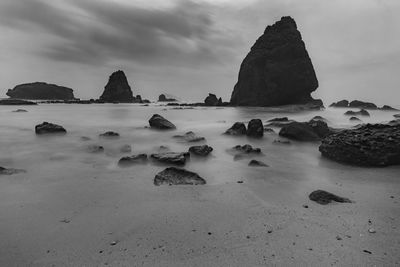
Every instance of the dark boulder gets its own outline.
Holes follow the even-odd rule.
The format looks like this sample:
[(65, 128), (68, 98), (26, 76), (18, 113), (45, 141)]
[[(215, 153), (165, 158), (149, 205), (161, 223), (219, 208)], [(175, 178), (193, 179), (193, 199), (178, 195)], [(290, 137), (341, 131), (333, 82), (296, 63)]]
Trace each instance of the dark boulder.
[(323, 190), (317, 190), (310, 193), (309, 198), (309, 199), (318, 203), (322, 205), (326, 205), (332, 202), (347, 203), (352, 203), (352, 201), (350, 199), (341, 197), (328, 192)]
[(276, 118), (268, 120), (266, 126), (269, 127), (279, 127), (279, 128), (284, 126), (292, 122), (294, 122), (294, 120), (291, 120), (286, 117), (279, 117), (281, 118)]
[(319, 150), (323, 156), (338, 162), (362, 166), (375, 166), (400, 165), (400, 124), (366, 124), (354, 129), (343, 130), (337, 133), (332, 134), (325, 138), (319, 148)]
[(211, 94), (211, 93), (205, 98), (204, 102), (206, 106), (217, 106), (219, 102), (219, 101), (215, 94)]
[(158, 102), (173, 102), (177, 101), (176, 99), (172, 98), (167, 98), (164, 94), (160, 94), (162, 95), (159, 95)]
[(232, 150), (231, 150), (234, 155), (234, 160), (239, 160), (250, 157), (256, 155), (262, 155), (261, 150), (260, 148), (254, 148), (250, 145), (248, 144), (246, 144), (242, 146), (240, 145), (238, 145), (232, 148)]
[(35, 133), (38, 134), (53, 134), (51, 133), (65, 134), (66, 132), (65, 128), (62, 127), (62, 126), (51, 123), (46, 122), (42, 122), (44, 123), (35, 126)]
[(169, 167), (162, 171), (157, 174), (154, 179), (154, 183), (157, 187), (163, 184), (172, 185), (202, 185), (206, 184), (206, 181), (196, 173), (188, 171), (187, 170), (173, 167)]
[(37, 103), (30, 101), (19, 99), (0, 99), (0, 105), (37, 105)]
[(19, 169), (9, 168), (5, 168), (0, 166), (0, 175), (10, 175), (26, 172), (25, 170)]
[(267, 121), (269, 122), (289, 122), (289, 121), (288, 117), (278, 117), (276, 118), (274, 118)]
[[(245, 106), (274, 106), (292, 104), (305, 104), (313, 101), (311, 93), (317, 89), (318, 83), (312, 63), (306, 49), (300, 33), (297, 29), (296, 22), (290, 17), (282, 17), (281, 20), (266, 28), (263, 35), (257, 40), (244, 60), (241, 65), (237, 84), (235, 86), (230, 101), (232, 105)], [(317, 104), (321, 104), (320, 100)]]
[(350, 110), (345, 112), (344, 115), (351, 116), (359, 116), (357, 115), (366, 116), (370, 116), (369, 112), (367, 110), (363, 109), (359, 110), (361, 111), (354, 111)]
[(153, 154), (152, 153), (151, 158), (159, 162), (169, 164), (184, 165), (186, 162), (187, 158), (191, 157), (190, 156), (190, 153), (186, 152), (176, 153), (178, 152), (162, 152), (164, 153)]
[(13, 88), (8, 90), (6, 94), (7, 95), (12, 98), (22, 99), (41, 100), (71, 100), (75, 99), (73, 92), (73, 89), (53, 84), (49, 84), (42, 82), (36, 82), (34, 83), (30, 83), (18, 85)]
[(263, 137), (264, 132), (264, 128), (261, 120), (259, 119), (252, 119), (248, 124), (246, 135), (250, 137), (254, 137), (258, 138)]
[(380, 108), (381, 110), (390, 111), (397, 111), (399, 110), (388, 105), (385, 105)]
[(254, 159), (250, 161), (248, 165), (254, 167), (269, 167), (268, 165), (263, 162), (256, 160), (254, 160)]
[(185, 142), (196, 142), (205, 141), (205, 138), (203, 137), (197, 136), (194, 132), (190, 131), (182, 135), (177, 135), (173, 136), (173, 137), (181, 140)]
[(335, 102), (330, 105), (330, 107), (348, 107), (349, 105), (349, 101), (347, 100), (340, 100), (342, 101)]
[(176, 129), (176, 126), (172, 123), (160, 115), (158, 114), (154, 114), (149, 120), (150, 127), (153, 128), (163, 130)]
[(377, 109), (377, 106), (373, 103), (360, 101), (358, 100), (354, 100), (349, 103), (349, 107), (355, 108), (366, 109)]
[(225, 134), (230, 135), (245, 135), (247, 131), (246, 128), (245, 124), (240, 122), (235, 122), (232, 127), (228, 129), (225, 133)]
[(148, 160), (147, 155), (145, 154), (137, 154), (139, 155), (135, 155), (124, 157), (123, 157), (119, 160), (118, 165), (122, 166), (126, 166), (140, 164), (146, 163)]
[(99, 137), (108, 138), (118, 138), (120, 136), (119, 133), (111, 131), (107, 131), (107, 132), (100, 134)]
[(192, 146), (189, 148), (189, 152), (197, 156), (206, 156), (213, 151), (213, 148), (211, 146), (205, 145), (201, 145), (203, 146)]
[(127, 103), (133, 103), (134, 99), (132, 91), (127, 79), (123, 71), (119, 70), (111, 74), (111, 75), (102, 95), (100, 96), (100, 100), (104, 102), (112, 103), (116, 102)]
[(282, 127), (279, 133), (279, 135), (287, 138), (299, 141), (318, 141), (330, 134), (330, 130), (326, 123), (322, 121), (315, 121), (311, 120), (310, 122), (292, 122)]

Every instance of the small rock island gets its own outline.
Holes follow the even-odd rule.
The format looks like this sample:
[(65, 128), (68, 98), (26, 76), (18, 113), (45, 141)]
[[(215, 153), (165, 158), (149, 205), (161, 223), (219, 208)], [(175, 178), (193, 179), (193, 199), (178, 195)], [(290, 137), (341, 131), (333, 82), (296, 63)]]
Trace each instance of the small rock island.
[(106, 102), (113, 102), (130, 103), (134, 102), (135, 98), (134, 97), (130, 86), (124, 72), (121, 70), (119, 70), (113, 73), (112, 73), (107, 84), (106, 85), (104, 90), (101, 96), (100, 95), (100, 100)]
[(35, 82), (33, 83), (29, 83), (17, 85), (13, 89), (9, 89), (6, 94), (8, 96), (12, 98), (20, 99), (39, 100), (72, 100), (76, 98), (73, 93), (73, 89), (62, 86), (59, 86), (54, 84), (50, 84), (43, 82)]

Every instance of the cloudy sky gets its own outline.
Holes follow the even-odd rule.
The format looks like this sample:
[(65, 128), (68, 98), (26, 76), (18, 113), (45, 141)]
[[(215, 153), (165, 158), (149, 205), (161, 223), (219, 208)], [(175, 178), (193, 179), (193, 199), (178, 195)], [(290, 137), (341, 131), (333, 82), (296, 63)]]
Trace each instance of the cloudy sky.
[(343, 98), (369, 100), (382, 104), (399, 104), (400, 94), (400, 1), (394, 0), (186, 0), (0, 0), (0, 68), (0, 97), (4, 97), (7, 89), (21, 83), (37, 81), (44, 81), (74, 88), (76, 97), (95, 98), (101, 94), (110, 74), (117, 69), (124, 70), (135, 94), (141, 94), (144, 98), (155, 99), (161, 92), (176, 96), (183, 100), (201, 100), (211, 91), (227, 101), (236, 82), (240, 63), (266, 26), (286, 15), (292, 16), (296, 21), (315, 68), (320, 85), (314, 96), (329, 102)]

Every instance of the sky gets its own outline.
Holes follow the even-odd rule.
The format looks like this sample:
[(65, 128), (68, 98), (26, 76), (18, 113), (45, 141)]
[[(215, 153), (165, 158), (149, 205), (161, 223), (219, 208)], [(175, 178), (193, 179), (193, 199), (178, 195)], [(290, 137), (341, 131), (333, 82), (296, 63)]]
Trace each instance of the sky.
[(154, 100), (162, 93), (188, 101), (201, 101), (210, 93), (214, 93), (228, 102), (236, 81), (241, 63), (255, 41), (263, 32), (266, 26), (272, 24), (283, 16), (292, 16), (296, 22), (314, 66), (320, 87), (312, 94), (316, 98), (322, 98), (326, 104), (342, 99), (358, 99), (382, 104), (399, 105), (400, 93), (400, 1), (396, 0), (157, 0), (0, 0), (0, 97), (5, 97), (6, 90), (22, 83), (41, 81), (66, 86), (74, 89), (75, 96), (83, 99), (98, 98), (102, 92), (110, 74), (119, 69), (124, 70), (134, 94), (141, 94), (143, 98)]

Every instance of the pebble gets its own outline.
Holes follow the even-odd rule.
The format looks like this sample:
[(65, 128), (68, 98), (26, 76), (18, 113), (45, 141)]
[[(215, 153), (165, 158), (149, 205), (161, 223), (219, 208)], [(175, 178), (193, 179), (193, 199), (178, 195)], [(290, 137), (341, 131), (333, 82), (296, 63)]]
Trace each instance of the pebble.
[(376, 233), (376, 230), (373, 228), (371, 228), (367, 231), (370, 233)]
[(309, 208), (309, 206), (304, 204), (303, 207), (305, 208)]

